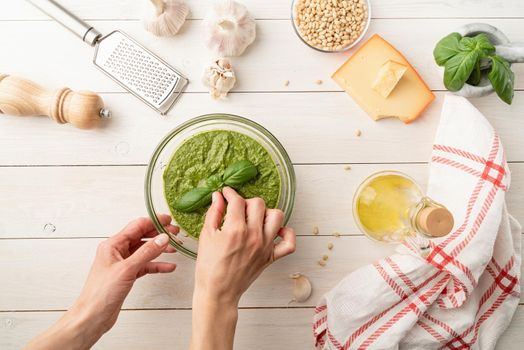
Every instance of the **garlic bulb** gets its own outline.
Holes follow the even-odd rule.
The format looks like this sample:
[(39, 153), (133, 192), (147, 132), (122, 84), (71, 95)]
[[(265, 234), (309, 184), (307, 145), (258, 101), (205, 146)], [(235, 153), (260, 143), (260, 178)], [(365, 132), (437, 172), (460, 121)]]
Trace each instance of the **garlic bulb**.
[(212, 50), (219, 57), (228, 57), (241, 55), (250, 44), (255, 40), (256, 34), (256, 26), (254, 18), (252, 17), (245, 6), (232, 0), (222, 0), (211, 8), (204, 19), (204, 23), (206, 31), (206, 43), (208, 48)]
[(226, 96), (227, 94), (233, 87), (235, 85), (236, 79), (231, 63), (228, 59), (224, 58), (215, 61), (209, 66), (205, 69), (203, 77), (203, 83), (210, 88), (210, 93), (213, 98), (221, 98)]
[(311, 295), (312, 291), (312, 286), (310, 282), (307, 277), (300, 273), (295, 273), (289, 276), (294, 280), (293, 297), (292, 302), (304, 302), (308, 300)]
[(148, 15), (144, 20), (144, 28), (157, 36), (174, 36), (180, 29), (184, 23), (189, 13), (189, 7), (185, 1), (186, 0), (144, 0)]

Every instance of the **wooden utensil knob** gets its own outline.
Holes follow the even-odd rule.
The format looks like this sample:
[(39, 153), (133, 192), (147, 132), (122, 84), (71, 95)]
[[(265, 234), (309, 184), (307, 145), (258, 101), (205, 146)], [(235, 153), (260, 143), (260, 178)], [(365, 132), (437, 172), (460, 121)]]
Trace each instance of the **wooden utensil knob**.
[(102, 98), (93, 92), (87, 91), (82, 91), (74, 92), (68, 88), (62, 88), (54, 91), (48, 90), (33, 82), (28, 80), (16, 77), (0, 74), (0, 113), (18, 116), (25, 116), (44, 115), (49, 117), (61, 124), (66, 123), (70, 123), (76, 127), (83, 129), (90, 129), (99, 126), (103, 119), (110, 117), (110, 112), (104, 106)]

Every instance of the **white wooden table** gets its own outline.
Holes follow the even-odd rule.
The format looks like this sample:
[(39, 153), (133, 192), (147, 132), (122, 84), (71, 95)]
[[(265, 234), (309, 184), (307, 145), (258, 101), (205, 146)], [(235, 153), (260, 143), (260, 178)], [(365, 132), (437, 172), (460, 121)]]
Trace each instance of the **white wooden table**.
[[(79, 292), (98, 243), (136, 216), (144, 216), (143, 179), (148, 158), (159, 140), (172, 128), (188, 119), (204, 113), (227, 112), (246, 116), (267, 127), (285, 146), (295, 164), (298, 182), (296, 208), (291, 223), (299, 233), (297, 253), (269, 268), (242, 299), (236, 343), (237, 349), (312, 349), (311, 321), (315, 302), (349, 272), (393, 250), (373, 244), (359, 233), (351, 216), (351, 199), (357, 185), (371, 172), (388, 169), (403, 170), (424, 184), (430, 150), (445, 92), (431, 53), (436, 41), (460, 25), (471, 22), (488, 22), (498, 27), (514, 40), (524, 41), (524, 2), (520, 0), (436, 0), (372, 0), (373, 20), (368, 34), (379, 33), (404, 53), (435, 92), (437, 98), (421, 119), (409, 126), (394, 120), (372, 121), (329, 77), (350, 54), (321, 54), (304, 46), (294, 33), (290, 21), (290, 0), (244, 1), (257, 19), (258, 40), (242, 57), (233, 61), (240, 81), (227, 101), (212, 101), (200, 81), (202, 67), (210, 58), (201, 40), (201, 20), (210, 1), (190, 0), (192, 15), (180, 35), (172, 39), (157, 39), (142, 29), (139, 0), (60, 0), (63, 4), (104, 32), (119, 27), (187, 74), (192, 83), (173, 111), (166, 118), (158, 115), (122, 89), (91, 65), (92, 49), (25, 2), (20, 0), (0, 3), (0, 72), (30, 78), (50, 87), (68, 86), (74, 89), (90, 89), (100, 93), (115, 116), (104, 129), (83, 132), (68, 126), (59, 126), (44, 118), (0, 116), (0, 349), (17, 349), (56, 319), (70, 305)], [(189, 340), (193, 261), (180, 255), (171, 257), (180, 266), (175, 274), (145, 277), (136, 284), (114, 329), (96, 345), (101, 349), (186, 349)], [(524, 222), (524, 65), (514, 66), (517, 89), (512, 107), (504, 104), (494, 96), (472, 100), (501, 134), (513, 174), (508, 206), (519, 221)], [(290, 272), (307, 273), (314, 285), (314, 294), (307, 303), (287, 307), (291, 291)], [(520, 306), (511, 326), (499, 343), (499, 349), (520, 349), (524, 340), (524, 306)], [(325, 269), (315, 264), (331, 240), (336, 245)], [(320, 227), (320, 236), (311, 235), (315, 224)], [(344, 235), (337, 239), (331, 234), (338, 230)], [(361, 138), (354, 135), (355, 129), (363, 130)], [(353, 168), (349, 171), (343, 169), (348, 163)]]

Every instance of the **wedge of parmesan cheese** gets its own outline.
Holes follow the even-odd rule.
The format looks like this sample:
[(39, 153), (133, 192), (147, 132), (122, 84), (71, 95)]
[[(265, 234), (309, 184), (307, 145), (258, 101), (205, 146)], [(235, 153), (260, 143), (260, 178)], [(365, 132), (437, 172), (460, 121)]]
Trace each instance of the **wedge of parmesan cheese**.
[[(399, 51), (378, 35), (374, 35), (335, 72), (332, 77), (369, 115), (372, 119), (377, 120), (388, 117), (397, 117), (405, 123), (409, 123), (418, 118), (424, 110), (434, 99), (434, 95), (416, 71)], [(396, 83), (388, 82), (388, 78), (379, 78), (379, 85), (383, 84), (384, 88), (378, 88), (381, 92), (377, 92), (374, 88), (377, 76), (381, 77), (380, 71), (387, 63), (392, 61), (407, 68)], [(382, 93), (391, 88), (386, 98)]]
[(407, 66), (401, 63), (396, 62), (392, 60), (388, 60), (383, 64), (379, 70), (376, 78), (371, 87), (382, 96), (386, 98), (389, 96), (407, 70)]

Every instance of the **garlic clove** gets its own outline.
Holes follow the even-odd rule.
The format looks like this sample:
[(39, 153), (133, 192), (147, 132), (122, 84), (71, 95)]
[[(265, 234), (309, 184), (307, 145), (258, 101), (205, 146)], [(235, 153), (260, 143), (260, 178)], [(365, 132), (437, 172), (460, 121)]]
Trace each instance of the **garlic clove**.
[(218, 82), (221, 77), (220, 73), (213, 71), (210, 76), (209, 81), (210, 84), (208, 85), (211, 87), (216, 87), (218, 83)]
[(203, 84), (210, 88), (209, 89), (211, 96), (216, 99), (226, 97), (228, 93), (234, 86), (236, 82), (236, 77), (232, 67), (231, 62), (227, 59), (223, 58), (215, 61), (209, 66), (205, 68), (204, 73), (202, 78)]
[(225, 57), (240, 56), (245, 50), (256, 38), (256, 24), (254, 19), (250, 14), (245, 6), (233, 0), (223, 0), (211, 7), (203, 21), (206, 32), (206, 41), (207, 47), (220, 57)]
[(217, 81), (215, 86), (219, 91), (228, 92), (232, 89), (235, 83), (235, 79), (231, 79), (231, 76), (229, 76), (226, 74), (224, 74), (222, 78)]
[(189, 7), (185, 1), (186, 0), (143, 0), (145, 3), (146, 9), (146, 16), (143, 21), (145, 29), (157, 36), (173, 36), (178, 33), (185, 21), (189, 13)]
[(223, 58), (217, 60), (216, 64), (226, 73), (232, 70), (232, 65), (229, 59)]
[(311, 295), (312, 291), (312, 285), (307, 277), (300, 273), (295, 273), (290, 275), (290, 278), (294, 280), (293, 293), (293, 298), (290, 302), (299, 302), (299, 303), (307, 301)]

